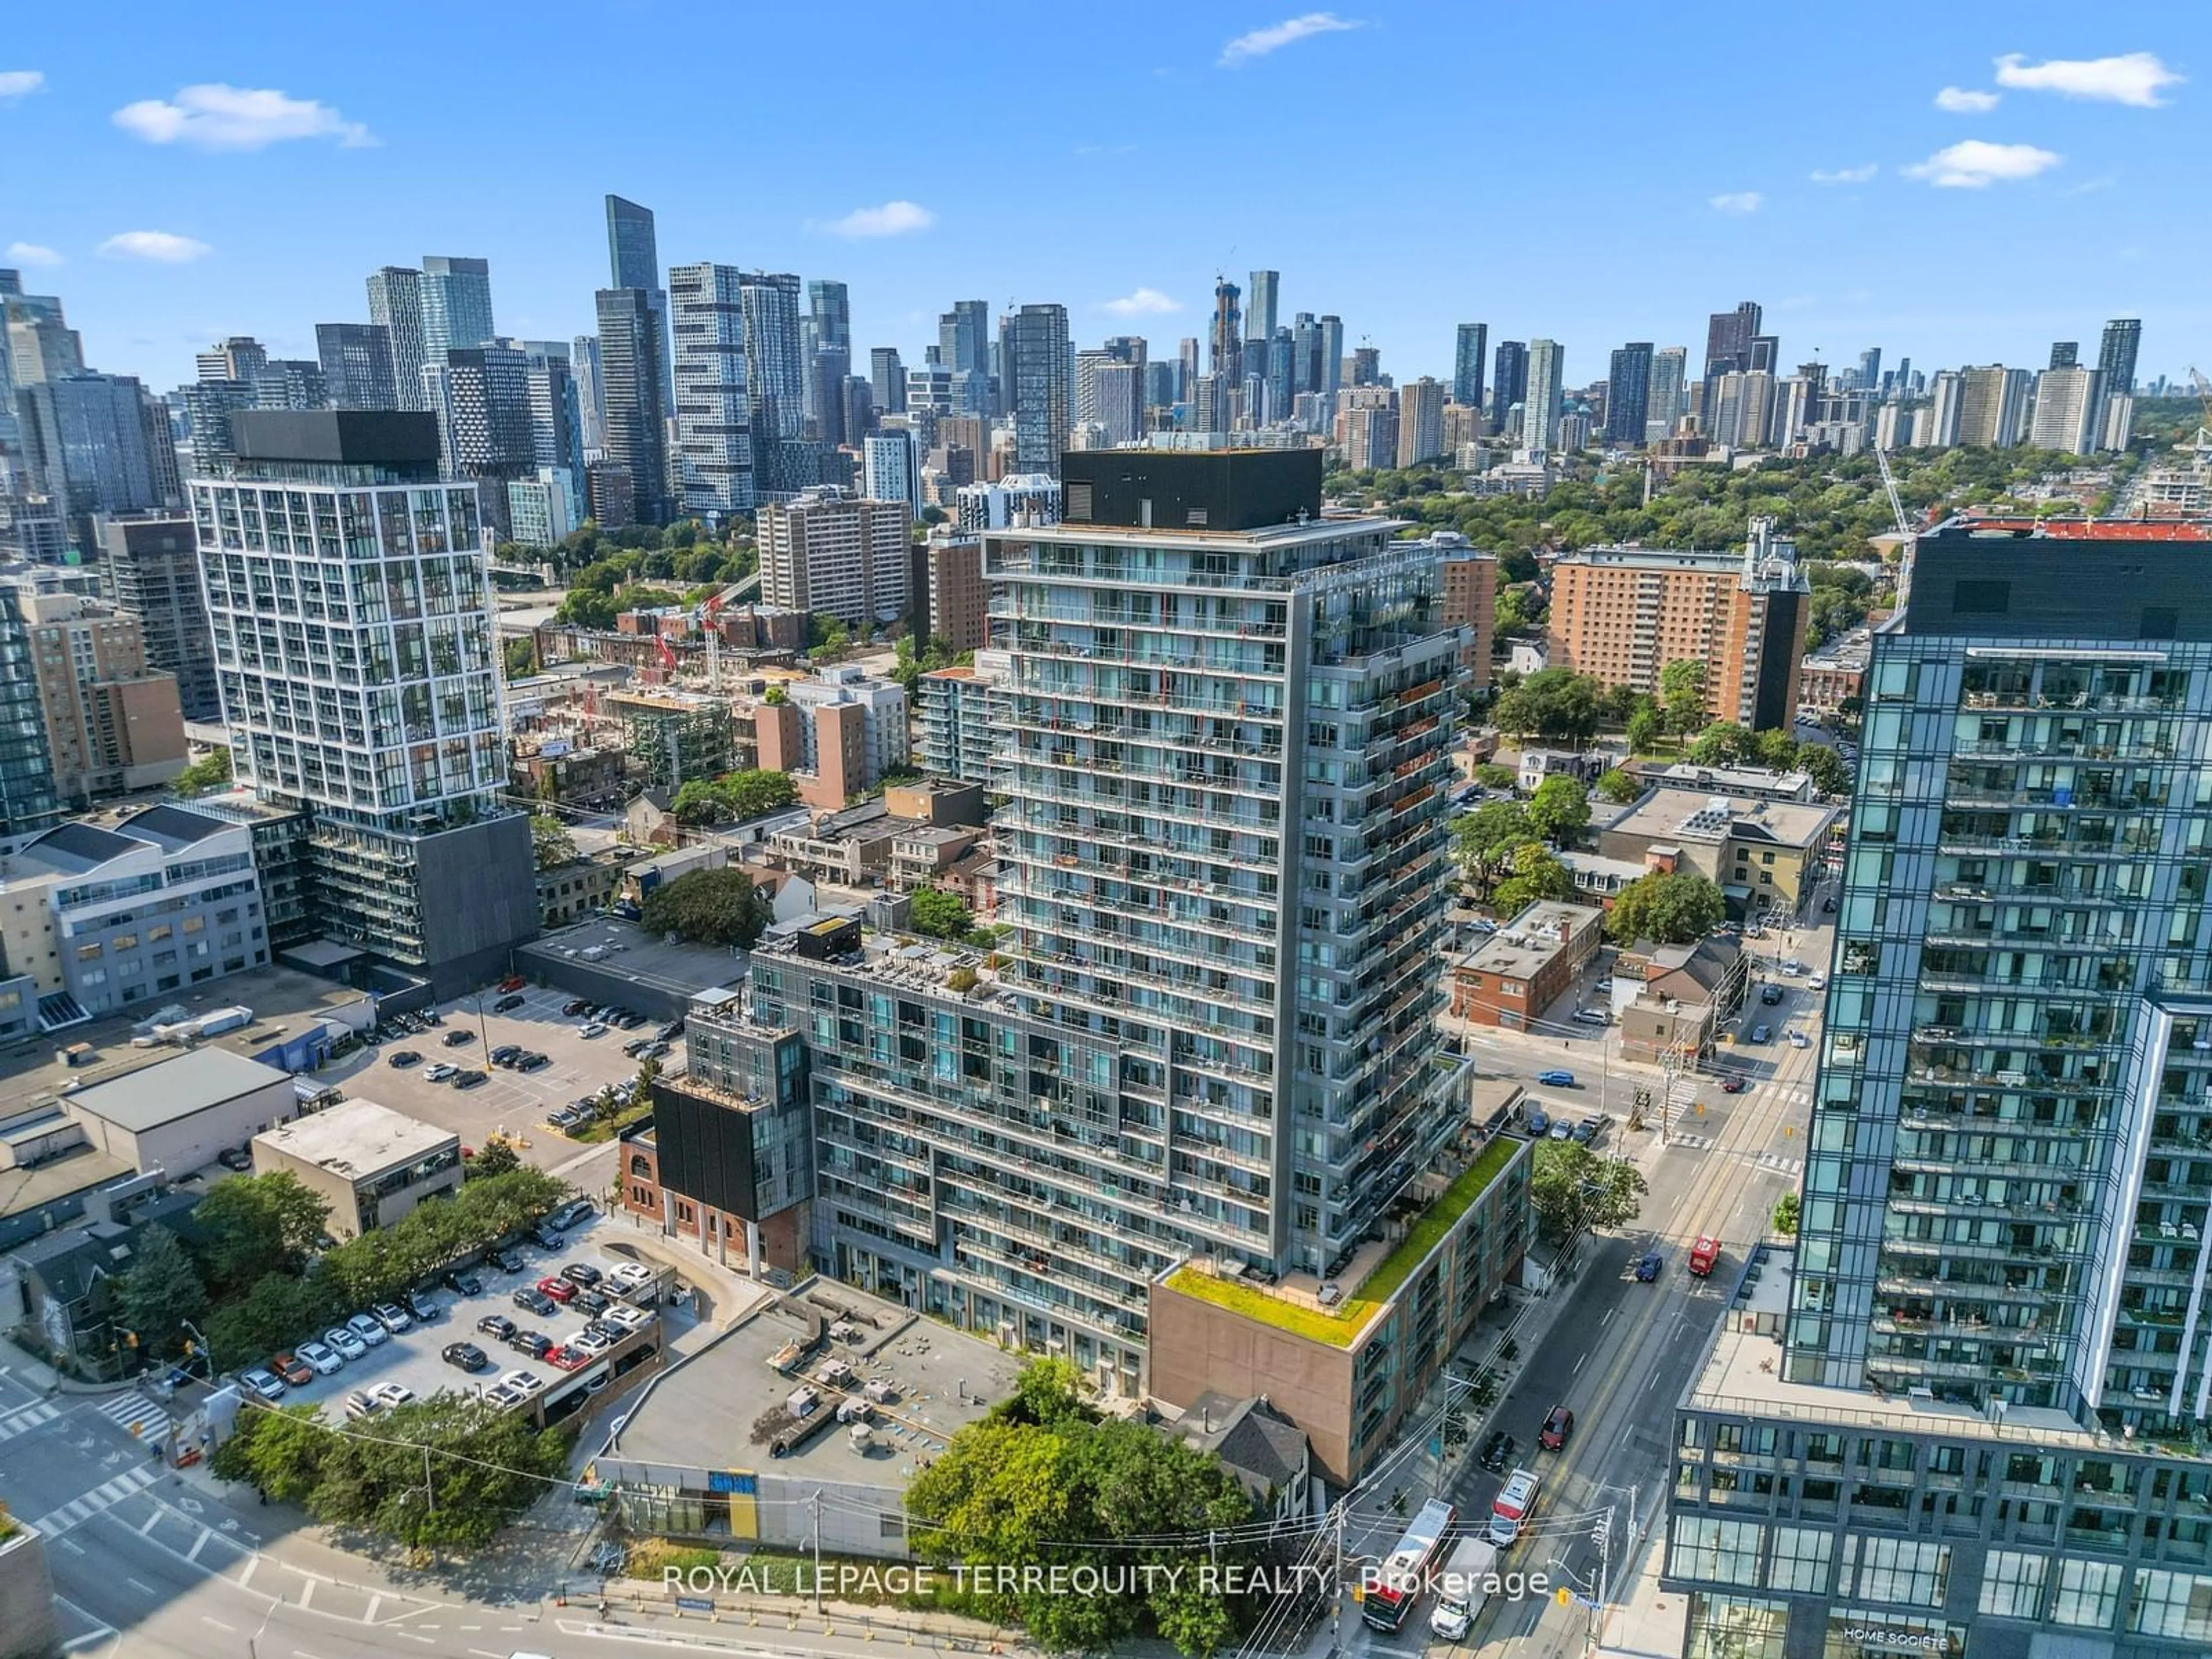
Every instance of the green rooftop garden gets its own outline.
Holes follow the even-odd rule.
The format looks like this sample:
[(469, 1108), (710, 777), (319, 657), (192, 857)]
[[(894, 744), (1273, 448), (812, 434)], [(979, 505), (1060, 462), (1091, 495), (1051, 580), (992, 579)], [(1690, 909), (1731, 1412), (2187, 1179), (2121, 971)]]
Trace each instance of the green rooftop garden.
[(1307, 1339), (1337, 1347), (1348, 1347), (1426, 1256), (1437, 1247), (1525, 1143), (1502, 1136), (1495, 1138), (1426, 1210), (1363, 1282), (1353, 1287), (1334, 1308), (1325, 1310), (1295, 1303), (1268, 1290), (1219, 1278), (1188, 1265), (1178, 1270), (1166, 1281), (1170, 1289)]

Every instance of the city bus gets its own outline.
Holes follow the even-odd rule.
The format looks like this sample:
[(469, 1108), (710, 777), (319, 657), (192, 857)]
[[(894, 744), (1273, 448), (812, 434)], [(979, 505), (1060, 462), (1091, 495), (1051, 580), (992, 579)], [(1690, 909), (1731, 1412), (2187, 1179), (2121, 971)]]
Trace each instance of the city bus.
[(1401, 1628), (1421, 1595), (1427, 1571), (1440, 1552), (1456, 1517), (1455, 1507), (1438, 1499), (1425, 1504), (1382, 1563), (1368, 1572), (1361, 1597), (1363, 1619), (1374, 1629), (1393, 1632)]

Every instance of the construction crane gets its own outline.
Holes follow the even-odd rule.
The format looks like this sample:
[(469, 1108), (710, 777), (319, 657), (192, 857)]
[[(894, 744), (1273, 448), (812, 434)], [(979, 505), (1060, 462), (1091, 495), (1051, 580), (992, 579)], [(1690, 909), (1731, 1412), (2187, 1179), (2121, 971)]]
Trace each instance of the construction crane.
[(2192, 387), (2200, 398), (2203, 417), (2191, 448), (2202, 459), (2212, 458), (2212, 382), (2192, 365), (2188, 371)]
[(1875, 453), (1881, 481), (1892, 510), (1900, 541), (1900, 553), (1897, 593), (1897, 610), (1904, 611), (1909, 596), (1914, 550), (1917, 544), (1917, 534), (1911, 524), (1898, 490), (1887, 448), (1876, 447)]

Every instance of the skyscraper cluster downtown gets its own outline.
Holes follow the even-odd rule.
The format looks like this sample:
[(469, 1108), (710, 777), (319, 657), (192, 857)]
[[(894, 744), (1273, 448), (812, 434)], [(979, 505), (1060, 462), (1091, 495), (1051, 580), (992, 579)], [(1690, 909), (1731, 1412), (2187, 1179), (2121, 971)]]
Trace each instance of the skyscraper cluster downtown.
[[(295, 895), (303, 932), (459, 994), (505, 971), (540, 925), (530, 828), (514, 796), (491, 550), (544, 553), (576, 532), (809, 515), (759, 539), (788, 592), (830, 593), (831, 506), (846, 493), (951, 509), (989, 670), (956, 720), (947, 689), (920, 751), (989, 792), (995, 940), (870, 943), (843, 914), (766, 933), (735, 991), (692, 1007), (687, 1071), (660, 1084), (656, 1108), (746, 1171), (693, 1227), (757, 1263), (771, 1234), (797, 1263), (1023, 1354), (1065, 1357), (1103, 1397), (1193, 1409), (1260, 1399), (1297, 1426), (1328, 1491), (1352, 1504), (1467, 1382), (1452, 1370), (1481, 1316), (1510, 1293), (1580, 1290), (1536, 1240), (1539, 1149), (1447, 1023), (1452, 823), (1491, 674), (1492, 550), (1324, 496), (1323, 471), (1446, 467), (1470, 493), (1531, 493), (1608, 468), (2021, 445), (2100, 467), (2134, 435), (2140, 322), (2107, 322), (2092, 362), (2060, 340), (2043, 367), (1796, 364), (1752, 301), (1710, 315), (1705, 349), (1628, 341), (1577, 385), (1561, 340), (1457, 325), (1448, 376), (1395, 379), (1338, 313), (1283, 313), (1280, 272), (1217, 280), (1200, 335), (1077, 345), (1066, 305), (954, 301), (919, 356), (856, 343), (845, 283), (707, 261), (662, 266), (653, 212), (611, 195), (592, 333), (554, 341), (500, 335), (489, 260), (437, 255), (368, 276), (365, 319), (319, 324), (312, 362), (228, 337), (171, 398), (89, 368), (59, 302), (0, 272), (0, 545), (27, 567), (113, 547), (122, 590), (168, 594), (161, 647), (218, 702), (241, 792), (205, 810), (250, 826), (262, 885)], [(1972, 513), (1900, 528), (1907, 574), (1864, 643), (1852, 799), (1833, 860), (1833, 951), (1819, 994), (1795, 1235), (1727, 1242), (1718, 1322), (1667, 1428), (1659, 1570), (1698, 1659), (2172, 1659), (2212, 1646), (2212, 550), (2201, 492), (2192, 509), (2130, 520)], [(1789, 540), (1762, 518), (1737, 552), (1611, 546), (1547, 550), (1551, 660), (1647, 694), (1680, 640), (1712, 666), (1715, 718), (1792, 730), (1810, 589)], [(0, 830), (21, 837), (63, 815), (27, 676), (10, 672), (0, 697)], [(894, 513), (845, 551), (866, 594), (925, 591)], [(199, 583), (130, 551), (140, 520), (188, 526)], [(0, 604), (0, 667), (28, 665), (33, 635)], [(859, 597), (840, 620), (864, 628), (898, 605)], [(1726, 1071), (1709, 1042), (1683, 1061), (1692, 1081)], [(1692, 866), (1672, 842), (1640, 855), (1653, 872)], [(842, 726), (863, 747), (890, 695)], [(962, 489), (1002, 492), (965, 523)]]

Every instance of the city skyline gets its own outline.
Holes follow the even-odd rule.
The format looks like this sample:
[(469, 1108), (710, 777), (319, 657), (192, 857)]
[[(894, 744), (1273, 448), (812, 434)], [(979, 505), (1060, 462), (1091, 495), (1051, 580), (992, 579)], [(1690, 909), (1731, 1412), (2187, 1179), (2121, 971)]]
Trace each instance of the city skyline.
[[(2174, 182), (2153, 156), (2181, 155), (2199, 127), (2186, 63), (2160, 57), (2157, 40), (2091, 49), (2063, 30), (1980, 7), (1915, 21), (1905, 56), (1861, 101), (1883, 136), (1845, 152), (1808, 123), (1749, 156), (1699, 153), (1604, 159), (1607, 232), (1589, 242), (1588, 195), (1559, 174), (1484, 178), (1480, 213), (1441, 214), (1431, 173), (1369, 167), (1322, 149), (1246, 163), (1249, 190), (1162, 191), (1163, 146), (1100, 130), (1079, 94), (998, 134), (1042, 165), (1039, 187), (1012, 204), (993, 179), (960, 187), (929, 167), (889, 165), (864, 112), (847, 143), (817, 148), (807, 167), (737, 181), (696, 160), (680, 109), (632, 142), (617, 124), (515, 123), (501, 100), (445, 100), (436, 65), (404, 88), (372, 55), (325, 49), (331, 25), (311, 19), (243, 60), (198, 58), (221, 15), (189, 39), (158, 21), (100, 54), (60, 16), (29, 20), (1, 68), (0, 135), (49, 159), (19, 185), (2, 263), (22, 265), (27, 289), (66, 294), (94, 366), (165, 388), (189, 379), (192, 354), (226, 335), (252, 333), (279, 357), (313, 357), (315, 324), (360, 319), (363, 276), (441, 246), (489, 260), (501, 329), (539, 339), (586, 331), (606, 267), (604, 196), (615, 191), (653, 210), (664, 264), (714, 261), (848, 284), (854, 354), (894, 345), (913, 363), (955, 298), (1066, 305), (1076, 343), (1141, 331), (1160, 348), (1206, 331), (1212, 275), (1280, 270), (1279, 314), (1335, 313), (1396, 380), (1451, 375), (1456, 325), (1486, 321), (1493, 338), (1558, 338), (1572, 356), (1570, 381), (1589, 379), (1625, 340), (1692, 346), (1708, 313), (1756, 293), (1790, 360), (1846, 364), (1870, 345), (1919, 361), (2041, 366), (2051, 340), (2081, 337), (2108, 316), (2143, 316), (2152, 330), (2137, 382), (2182, 374), (2212, 311), (2195, 291), (2187, 220), (2142, 232), (2142, 216)], [(1389, 84), (1456, 48), (1486, 57), (1547, 49), (1539, 20), (1421, 17), (1389, 5), (1281, 21), (1146, 11), (1136, 20), (1052, 19), (1052, 55), (1076, 91), (1109, 63), (1129, 94), (1134, 132), (1176, 115), (1197, 143), (1247, 97), (1305, 97), (1320, 87)], [(1363, 212), (1405, 225), (1418, 260), (1287, 228), (1286, 207), (1358, 190)], [(1656, 34), (1583, 70), (1582, 98), (1643, 96), (1684, 48), (1657, 19), (1622, 23)], [(1101, 246), (1052, 234), (1069, 216), (1105, 221), (1142, 196), (1149, 234)], [(1511, 222), (1532, 250), (1577, 219), (1583, 258), (1514, 258), (1481, 228)], [(927, 53), (921, 21), (890, 19), (864, 82)], [(453, 152), (472, 147), (512, 187), (456, 191), (443, 185)], [(1777, 43), (1704, 43), (1711, 72), (1771, 67)], [(794, 21), (747, 18), (748, 51), (799, 50)], [(1898, 244), (1914, 257), (1863, 260), (1806, 250)], [(501, 38), (520, 86), (538, 48)], [(1638, 248), (1635, 283), (1624, 283), (1607, 246)], [(769, 121), (797, 82), (769, 77)], [(1796, 25), (1803, 50), (1823, 50), (1816, 26)], [(1136, 58), (1109, 44), (1145, 40)]]

